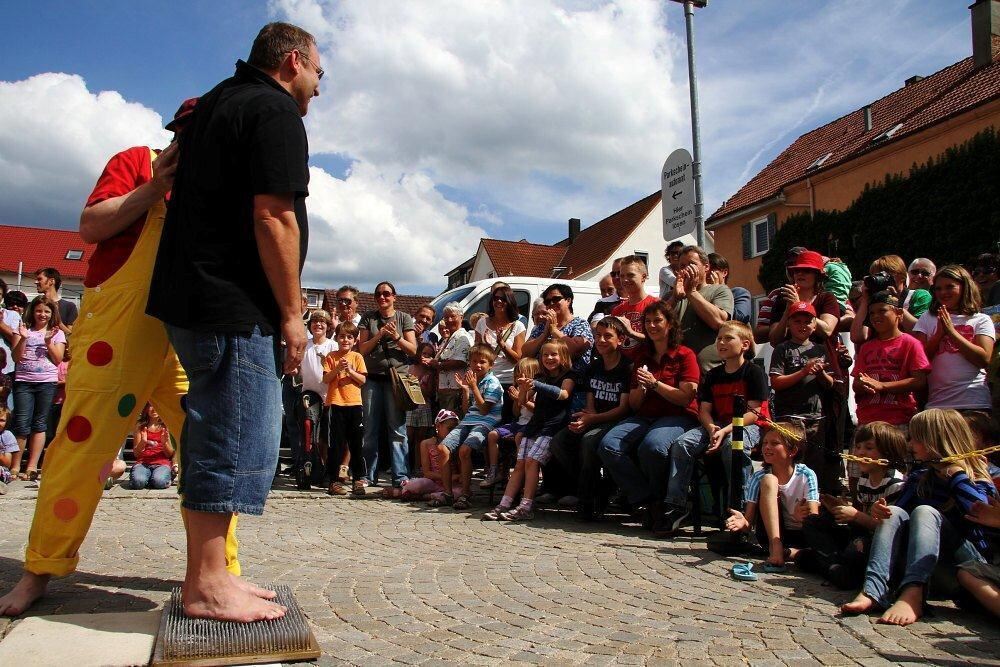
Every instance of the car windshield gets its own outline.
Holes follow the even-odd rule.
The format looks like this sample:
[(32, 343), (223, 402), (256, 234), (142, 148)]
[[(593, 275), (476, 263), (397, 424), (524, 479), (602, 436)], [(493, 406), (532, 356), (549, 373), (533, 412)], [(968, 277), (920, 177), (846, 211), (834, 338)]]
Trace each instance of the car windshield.
[(437, 323), (442, 319), (444, 306), (453, 301), (461, 302), (467, 295), (473, 291), (475, 285), (464, 285), (443, 293), (430, 302), (435, 311), (435, 315), (434, 322)]

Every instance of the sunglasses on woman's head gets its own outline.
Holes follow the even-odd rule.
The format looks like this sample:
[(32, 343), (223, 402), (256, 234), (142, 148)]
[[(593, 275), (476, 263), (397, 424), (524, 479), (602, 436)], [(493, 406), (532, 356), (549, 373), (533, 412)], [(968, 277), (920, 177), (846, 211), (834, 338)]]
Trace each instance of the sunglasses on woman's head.
[(495, 301), (499, 301), (506, 302), (506, 297), (502, 294), (499, 293), (492, 295), (492, 300)]

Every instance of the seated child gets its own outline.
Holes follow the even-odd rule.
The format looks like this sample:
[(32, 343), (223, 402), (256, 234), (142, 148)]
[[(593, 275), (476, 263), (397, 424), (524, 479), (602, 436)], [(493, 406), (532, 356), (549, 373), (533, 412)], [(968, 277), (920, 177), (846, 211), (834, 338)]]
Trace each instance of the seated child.
[[(432, 507), (451, 505), (457, 510), (469, 509), (471, 496), (472, 451), (484, 451), (489, 433), (501, 419), (503, 390), (500, 382), (491, 371), (496, 355), (493, 347), (485, 344), (475, 344), (469, 351), (469, 369), (464, 375), (454, 374), (455, 382), (460, 386), (467, 396), (471, 394), (468, 411), (462, 419), (457, 428), (449, 433), (438, 446), (441, 459), (442, 485), (445, 490), (444, 497), (430, 501)], [(456, 497), (452, 494), (451, 454), (457, 450), (459, 456), (461, 493)]]
[(537, 359), (529, 357), (522, 357), (516, 364), (513, 375), (515, 383), (509, 389), (509, 394), (514, 403), (512, 413), (517, 416), (516, 422), (507, 424), (499, 425), (489, 433), (487, 440), (487, 457), (488, 465), (486, 477), (480, 484), (480, 488), (491, 488), (507, 476), (507, 470), (499, 470), (499, 448), (502, 441), (512, 441), (516, 449), (520, 444), (524, 428), (531, 419), (535, 405), (533, 398), (529, 399), (528, 392), (522, 392), (518, 387), (517, 383), (523, 378), (531, 379), (538, 373), (539, 367)]
[(15, 437), (11, 431), (7, 430), (7, 426), (10, 419), (10, 410), (5, 407), (0, 407), (0, 485), (0, 491), (6, 493), (6, 486), (12, 479), (12, 474), (10, 469), (13, 457), (13, 452), (19, 452), (19, 447)]
[[(1000, 566), (974, 560), (959, 565), (957, 577), (960, 584), (976, 598), (984, 608), (995, 616), (1000, 617)], [(991, 497), (988, 504), (980, 502), (973, 503), (966, 517), (969, 521), (1000, 531), (1000, 501), (995, 497)]]
[(402, 483), (402, 500), (430, 500), (444, 495), (444, 488), (441, 484), (442, 475), (438, 446), (447, 435), (459, 425), (459, 418), (454, 412), (447, 410), (440, 410), (434, 420), (436, 435), (419, 442), (419, 451), (421, 470), (424, 476), (419, 478), (410, 478)]
[(802, 461), (817, 474), (821, 492), (837, 495), (841, 492), (841, 480), (843, 466), (837, 452), (826, 452), (826, 431), (823, 419), (823, 394), (833, 387), (834, 377), (827, 371), (826, 346), (811, 339), (817, 328), (816, 310), (811, 303), (799, 301), (788, 306), (788, 338), (776, 346), (771, 356), (769, 374), (774, 397), (771, 413), (778, 419), (794, 416), (805, 428), (807, 440), (803, 448)]
[(795, 462), (801, 452), (801, 445), (805, 440), (805, 433), (802, 428), (789, 422), (773, 422), (762, 438), (763, 468), (752, 475), (745, 488), (745, 512), (729, 509), (731, 515), (726, 521), (726, 529), (733, 532), (755, 530), (759, 543), (767, 548), (769, 553), (764, 571), (784, 571), (786, 559), (794, 559), (799, 548), (806, 546), (803, 534), (803, 521), (819, 512), (820, 505), (817, 480), (814, 472), (803, 464)]
[[(517, 452), (517, 462), (506, 487), (499, 505), (493, 510), (484, 514), (482, 520), (520, 521), (533, 519), (534, 500), (538, 486), (541, 467), (550, 460), (550, 444), (553, 436), (569, 423), (571, 415), (571, 404), (576, 375), (572, 368), (572, 362), (566, 342), (560, 338), (544, 342), (539, 350), (541, 370), (532, 381), (523, 377), (519, 382), (519, 391), (532, 391), (535, 399), (535, 411), (525, 430)], [(521, 504), (512, 509), (514, 496), (523, 488)]]
[(138, 490), (149, 488), (156, 489), (166, 489), (172, 482), (174, 448), (170, 435), (153, 405), (147, 404), (141, 414), (133, 438), (133, 451), (136, 460), (130, 472), (129, 489)]
[(748, 359), (753, 355), (753, 336), (749, 326), (740, 322), (727, 322), (720, 327), (717, 334), (716, 349), (724, 363), (709, 370), (698, 389), (700, 426), (684, 433), (670, 448), (670, 472), (665, 503), (670, 509), (663, 523), (675, 530), (689, 511), (687, 505), (690, 482), (696, 459), (703, 454), (720, 453), (726, 475), (732, 470), (732, 456), (731, 439), (734, 401), (733, 395), (743, 395), (746, 399), (747, 410), (744, 414), (744, 450), (741, 455), (744, 487), (752, 469), (747, 453), (760, 441), (760, 430), (756, 423), (758, 410), (764, 418), (770, 418), (767, 404), (768, 392), (767, 379), (762, 369)]
[(861, 474), (851, 501), (822, 493), (820, 497), (822, 508), (819, 514), (808, 517), (804, 523), (805, 540), (809, 548), (800, 553), (797, 563), (802, 569), (825, 577), (838, 588), (849, 589), (861, 586), (873, 534), (879, 523), (870, 513), (872, 506), (881, 499), (891, 504), (901, 491), (904, 477), (902, 470), (906, 452), (906, 440), (901, 430), (885, 422), (876, 421), (858, 427), (854, 439), (853, 456), (885, 461), (889, 464), (856, 462)]
[[(877, 607), (885, 610), (878, 622), (904, 626), (916, 622), (922, 615), (927, 582), (939, 562), (961, 567), (969, 563), (987, 562), (992, 555), (989, 537), (983, 529), (966, 518), (975, 502), (985, 503), (997, 494), (988, 473), (985, 461), (981, 456), (962, 456), (975, 450), (975, 440), (966, 422), (956, 410), (934, 408), (919, 413), (910, 421), (908, 447), (916, 467), (907, 477), (900, 495), (891, 507), (882, 499), (872, 506), (871, 515), (880, 521), (874, 535), (862, 589), (852, 601), (841, 606), (842, 614), (861, 614)], [(902, 579), (897, 587), (891, 574), (902, 571)], [(897, 547), (904, 542), (908, 545), (902, 551)]]

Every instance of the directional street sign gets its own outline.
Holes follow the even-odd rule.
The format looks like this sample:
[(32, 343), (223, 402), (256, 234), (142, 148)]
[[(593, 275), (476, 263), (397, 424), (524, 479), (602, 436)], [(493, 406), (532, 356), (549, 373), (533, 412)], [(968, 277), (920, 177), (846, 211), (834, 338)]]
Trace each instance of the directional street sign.
[(663, 165), (661, 178), (663, 227), (663, 239), (669, 242), (687, 234), (693, 234), (696, 229), (693, 164), (692, 155), (685, 149), (681, 148), (672, 152)]

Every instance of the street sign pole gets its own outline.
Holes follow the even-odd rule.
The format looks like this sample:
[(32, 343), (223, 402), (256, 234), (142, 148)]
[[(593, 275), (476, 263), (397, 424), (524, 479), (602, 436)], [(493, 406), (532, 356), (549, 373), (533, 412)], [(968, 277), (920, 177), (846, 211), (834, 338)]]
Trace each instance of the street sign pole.
[(671, 242), (683, 236), (694, 233), (696, 229), (695, 208), (695, 193), (693, 175), (692, 156), (685, 148), (678, 148), (669, 155), (661, 169), (661, 202), (663, 222), (663, 237), (665, 241)]
[[(695, 201), (694, 207), (697, 232), (696, 236), (698, 245), (704, 248), (705, 242), (705, 233), (703, 219), (703, 206), (701, 180), (701, 160), (699, 114), (697, 86), (695, 67), (693, 24), (693, 4), (692, 0), (685, 0), (684, 7), (686, 28), (690, 100), (693, 143), (693, 170)], [(704, 2), (699, 4), (704, 7)]]

